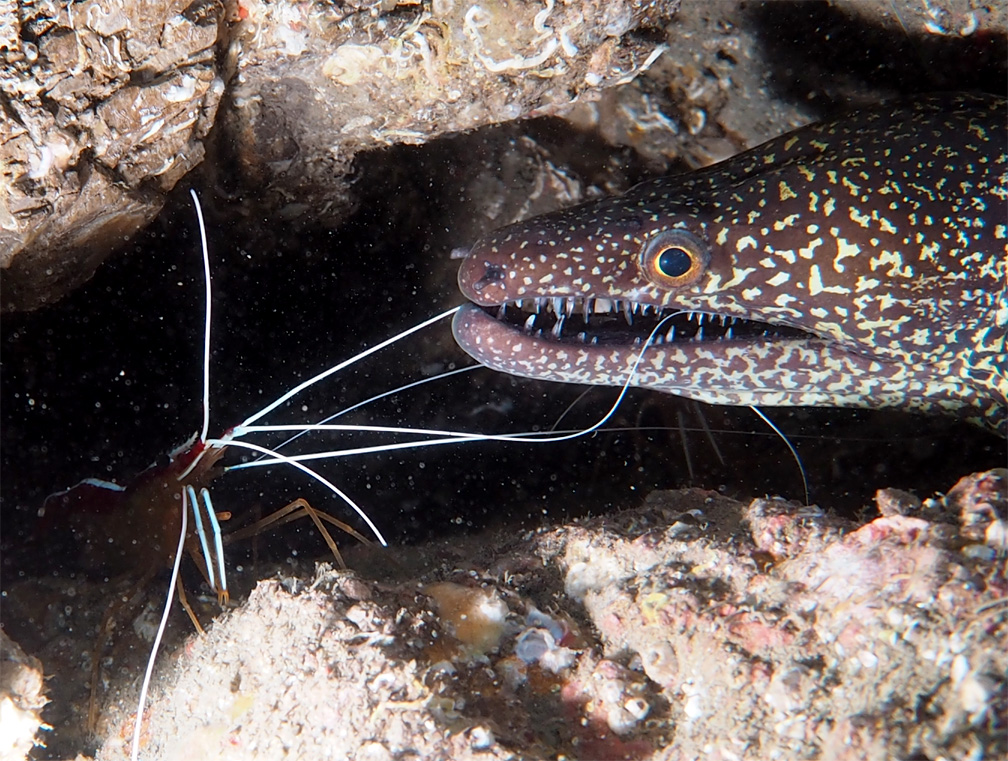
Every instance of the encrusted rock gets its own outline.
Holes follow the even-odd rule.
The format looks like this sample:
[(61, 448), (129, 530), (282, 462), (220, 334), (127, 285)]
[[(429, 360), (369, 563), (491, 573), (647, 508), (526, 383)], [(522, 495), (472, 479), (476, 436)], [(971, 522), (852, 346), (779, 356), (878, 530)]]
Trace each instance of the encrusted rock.
[(222, 12), (219, 5), (175, 0), (123, 4), (100, 0), (69, 4), (42, 0), (2, 9), (3, 18), (15, 20), (0, 27), (0, 87), (9, 111), (0, 121), (0, 260), (3, 310), (28, 309), (47, 303), (88, 279), (107, 254), (124, 243), (161, 210), (165, 194), (204, 157), (204, 139), (212, 125), (224, 87), (214, 58)]
[(41, 711), (48, 701), (43, 690), (43, 674), (41, 662), (36, 658), (26, 655), (16, 643), (0, 629), (0, 761), (18, 761), (25, 758), (36, 745), (44, 745), (44, 739), (38, 735), (40, 730), (51, 729), (41, 719)]

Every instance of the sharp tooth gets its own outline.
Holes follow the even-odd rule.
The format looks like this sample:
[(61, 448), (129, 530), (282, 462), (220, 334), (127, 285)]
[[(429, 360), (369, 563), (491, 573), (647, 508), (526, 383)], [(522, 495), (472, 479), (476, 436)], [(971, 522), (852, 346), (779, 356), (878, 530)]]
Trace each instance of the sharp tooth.
[(551, 297), (548, 303), (549, 307), (557, 317), (563, 316), (563, 299), (559, 297)]
[(627, 301), (622, 301), (622, 310), (626, 320), (629, 325), (633, 326), (633, 302)]
[(733, 331), (731, 326), (729, 326), (725, 335), (726, 338), (730, 340), (733, 339)]
[(665, 335), (665, 340), (668, 342), (675, 342), (675, 334), (676, 330), (674, 324), (667, 332)]
[(553, 337), (559, 339), (561, 336), (562, 326), (565, 319), (561, 316), (553, 327), (551, 331)]
[(535, 315), (530, 314), (526, 320), (523, 326), (523, 330), (527, 332), (531, 332), (535, 319)]
[(587, 333), (582, 331), (577, 335), (577, 339), (581, 342), (584, 343), (587, 339)]
[(598, 337), (594, 335), (591, 339), (590, 343), (593, 345), (597, 345), (599, 341)]
[(535, 303), (535, 309), (536, 313), (540, 313), (543, 307), (546, 300), (544, 297), (537, 297), (534, 299)]
[(595, 314), (604, 313), (611, 313), (613, 310), (613, 306), (611, 300), (607, 299), (598, 298), (594, 300), (593, 306), (593, 310)]
[(593, 299), (590, 297), (585, 297), (582, 301), (582, 314), (585, 324), (587, 325), (589, 321), (589, 317), (593, 310)]
[(574, 297), (570, 297), (565, 300), (565, 312), (567, 317), (570, 317), (574, 313), (576, 306), (576, 300)]
[(499, 308), (497, 314), (497, 319), (503, 319), (505, 316), (507, 305), (506, 303), (502, 303)]
[(634, 340), (634, 346), (639, 346), (642, 344), (643, 340), (640, 336), (636, 336)]

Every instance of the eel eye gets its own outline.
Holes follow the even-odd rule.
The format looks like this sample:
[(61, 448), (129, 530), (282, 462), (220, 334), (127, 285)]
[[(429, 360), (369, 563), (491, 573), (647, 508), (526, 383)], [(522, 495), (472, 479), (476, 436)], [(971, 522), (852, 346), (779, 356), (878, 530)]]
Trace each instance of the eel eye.
[(679, 287), (695, 282), (705, 269), (709, 261), (709, 252), (707, 246), (696, 236), (686, 230), (666, 230), (648, 241), (641, 255), (639, 267), (642, 273), (653, 285), (664, 288)]

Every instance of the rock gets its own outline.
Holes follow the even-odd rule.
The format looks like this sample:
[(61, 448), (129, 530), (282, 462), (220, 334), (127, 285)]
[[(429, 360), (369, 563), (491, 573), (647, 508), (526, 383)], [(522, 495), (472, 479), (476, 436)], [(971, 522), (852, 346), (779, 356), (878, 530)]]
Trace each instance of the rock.
[(214, 120), (224, 87), (214, 56), (222, 19), (220, 7), (170, 0), (122, 5), (101, 0), (69, 5), (45, 1), (19, 5), (17, 26), (5, 21), (16, 17), (14, 9), (0, 5), (5, 22), (0, 22), (0, 88), (10, 109), (0, 120), (0, 268), (3, 272), (0, 300), (3, 311), (30, 309), (52, 301), (88, 279), (104, 258), (126, 242), (161, 210), (165, 194), (204, 157), (204, 140)]
[(0, 761), (19, 761), (26, 758), (35, 746), (45, 746), (44, 737), (39, 736), (39, 731), (52, 729), (42, 720), (41, 711), (48, 702), (43, 691), (43, 674), (41, 662), (36, 658), (26, 655), (16, 643), (0, 629)]
[[(311, 756), (318, 747), (349, 756), (395, 757), (409, 751), (427, 758), (547, 758), (695, 758), (712, 749), (743, 758), (850, 758), (856, 749), (883, 757), (962, 757), (970, 748), (996, 758), (1005, 748), (1003, 619), (996, 613), (1008, 588), (1001, 560), (962, 553), (963, 541), (944, 524), (895, 514), (859, 525), (777, 500), (756, 500), (747, 506), (707, 491), (654, 492), (641, 507), (524, 536), (485, 537), (450, 546), (397, 550), (397, 581), (380, 569), (376, 578), (356, 578), (353, 598), (346, 595), (348, 575), (321, 567), (311, 582), (263, 581), (240, 609), (219, 618), (205, 636), (191, 640), (173, 663), (165, 661), (144, 721), (144, 758), (169, 758), (184, 748), (223, 758)], [(100, 759), (122, 759), (133, 715), (136, 673), (108, 708), (109, 732)], [(346, 556), (366, 574), (371, 565), (353, 549)], [(926, 718), (913, 708), (927, 703)]]

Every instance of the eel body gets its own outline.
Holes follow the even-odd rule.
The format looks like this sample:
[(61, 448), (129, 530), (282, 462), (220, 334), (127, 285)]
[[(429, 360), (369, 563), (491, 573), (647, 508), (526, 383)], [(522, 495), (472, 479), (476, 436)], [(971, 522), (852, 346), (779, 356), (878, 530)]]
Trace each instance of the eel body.
[(624, 194), (502, 228), (474, 244), (460, 268), (459, 285), (468, 300), (452, 324), (456, 340), (475, 360), (494, 369), (531, 378), (587, 384), (624, 385), (635, 366), (631, 383), (715, 404), (892, 407), (949, 412), (1006, 433), (1008, 292), (1008, 134), (1005, 98), (962, 93), (874, 107), (797, 130), (706, 169), (644, 182)]

